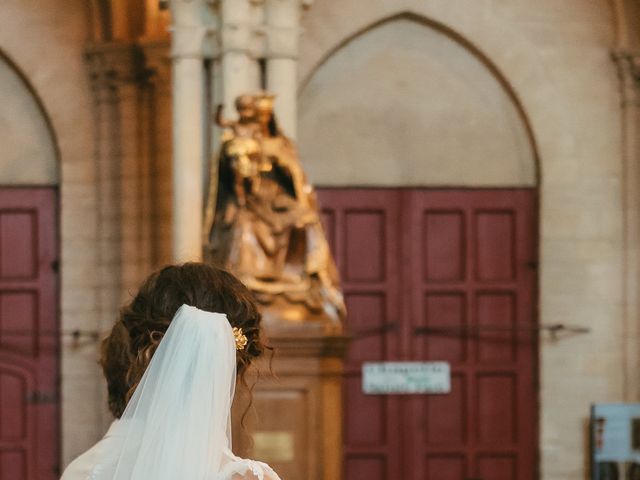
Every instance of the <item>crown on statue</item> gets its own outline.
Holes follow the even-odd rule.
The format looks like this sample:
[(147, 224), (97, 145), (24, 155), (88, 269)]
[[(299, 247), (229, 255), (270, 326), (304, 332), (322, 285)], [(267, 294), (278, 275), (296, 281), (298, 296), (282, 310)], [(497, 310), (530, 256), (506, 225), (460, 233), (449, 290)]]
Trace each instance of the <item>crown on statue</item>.
[(263, 91), (256, 95), (256, 105), (258, 109), (263, 110), (272, 110), (275, 99), (275, 94), (265, 91)]

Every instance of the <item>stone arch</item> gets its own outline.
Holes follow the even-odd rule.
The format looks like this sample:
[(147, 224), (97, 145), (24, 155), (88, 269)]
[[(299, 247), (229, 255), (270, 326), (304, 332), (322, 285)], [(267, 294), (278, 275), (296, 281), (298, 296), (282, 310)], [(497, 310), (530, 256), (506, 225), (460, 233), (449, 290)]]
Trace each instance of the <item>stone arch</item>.
[[(313, 82), (317, 75), (344, 51), (363, 39), (395, 24), (402, 23), (404, 30), (396, 29), (395, 35), (389, 35), (387, 40), (391, 42), (402, 32), (414, 25), (430, 33), (422, 39), (426, 48), (431, 48), (437, 57), (435, 42), (445, 42), (456, 51), (456, 55), (466, 55), (469, 62), (476, 70), (474, 75), (484, 75), (487, 85), (484, 94), (489, 93), (497, 98), (503, 96), (501, 109), (513, 109), (503, 119), (503, 127), (507, 128), (511, 124), (518, 124), (515, 135), (520, 137), (517, 148), (510, 154), (508, 150), (500, 149), (500, 143), (509, 143), (509, 138), (496, 139), (495, 145), (488, 146), (484, 155), (487, 161), (502, 156), (506, 157), (515, 155), (528, 157), (518, 161), (522, 164), (509, 174), (503, 175), (510, 167), (505, 163), (494, 165), (495, 183), (488, 177), (479, 179), (479, 186), (493, 186), (538, 185), (540, 181), (540, 169), (536, 141), (533, 130), (520, 98), (506, 77), (487, 55), (462, 35), (445, 25), (411, 11), (402, 11), (377, 20), (349, 34), (324, 53), (311, 69), (307, 69), (299, 85), (300, 109), (300, 121), (302, 127), (301, 145), (305, 158), (312, 157), (310, 172), (315, 181), (325, 185), (332, 180), (325, 174), (336, 171), (332, 165), (325, 173), (317, 166), (327, 164), (321, 157), (334, 158), (337, 153), (326, 149), (314, 158), (315, 153), (323, 146), (308, 146), (309, 138), (318, 139), (318, 130), (322, 131), (321, 125), (308, 125), (305, 108), (308, 103), (309, 91), (319, 88)], [(416, 176), (422, 165), (414, 164), (403, 178), (390, 178), (390, 183), (439, 185), (444, 186), (459, 185), (474, 185), (473, 173), (465, 179), (464, 174), (468, 169), (461, 164), (440, 175)], [(339, 172), (346, 184), (359, 175), (344, 168)], [(450, 144), (441, 148), (435, 147), (432, 155), (439, 151), (440, 155), (449, 150), (453, 152)], [(455, 159), (447, 159), (445, 154), (436, 165), (450, 165)], [(327, 138), (339, 138), (339, 131), (327, 132)], [(358, 161), (358, 156), (348, 152), (352, 164)], [(365, 183), (377, 184), (376, 180), (365, 176)], [(475, 114), (482, 118), (481, 109), (477, 105)], [(420, 152), (419, 141), (414, 149), (414, 154)], [(356, 165), (362, 178), (363, 165)], [(344, 150), (349, 142), (340, 145), (338, 150)], [(387, 62), (398, 60), (393, 56), (388, 56)], [(434, 172), (436, 164), (426, 166)], [(317, 143), (327, 146), (321, 137)], [(380, 144), (371, 150), (379, 151)], [(390, 164), (380, 170), (389, 170)], [(471, 127), (466, 133), (473, 135)], [(500, 135), (499, 130), (493, 133)]]
[(6, 95), (3, 111), (7, 117), (0, 116), (0, 125), (4, 124), (0, 130), (0, 142), (3, 146), (3, 168), (0, 174), (0, 183), (12, 185), (26, 184), (33, 185), (57, 185), (60, 180), (60, 154), (56, 135), (49, 115), (42, 101), (34, 88), (24, 74), (5, 52), (0, 49), (0, 89), (13, 94)]

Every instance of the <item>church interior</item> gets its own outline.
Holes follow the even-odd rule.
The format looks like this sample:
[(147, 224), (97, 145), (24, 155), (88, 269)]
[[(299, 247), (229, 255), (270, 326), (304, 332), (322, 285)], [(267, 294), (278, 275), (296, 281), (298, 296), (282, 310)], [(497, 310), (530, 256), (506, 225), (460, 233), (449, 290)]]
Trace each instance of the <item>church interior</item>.
[(247, 389), (239, 388), (234, 413), (234, 449), (270, 463), (285, 480), (640, 480), (640, 0), (1, 0), (0, 9), (0, 480), (55, 480), (68, 463), (102, 437), (112, 420), (99, 358), (100, 342), (144, 278), (163, 265), (190, 261), (215, 262), (234, 272), (258, 299), (271, 354), (256, 364)]

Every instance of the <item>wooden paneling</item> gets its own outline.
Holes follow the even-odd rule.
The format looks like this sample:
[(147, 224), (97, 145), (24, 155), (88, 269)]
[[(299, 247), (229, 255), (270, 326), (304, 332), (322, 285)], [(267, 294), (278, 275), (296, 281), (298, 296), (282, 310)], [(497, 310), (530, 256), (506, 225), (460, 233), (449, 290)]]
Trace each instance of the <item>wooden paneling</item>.
[[(459, 480), (463, 478), (467, 469), (465, 456), (460, 455), (429, 455), (425, 458), (426, 470), (426, 474), (425, 478), (428, 480)], [(412, 476), (408, 478), (416, 478), (418, 477)]]
[[(355, 338), (349, 351), (344, 389), (345, 423), (345, 480), (364, 478), (456, 480), (471, 478), (490, 480), (531, 480), (537, 477), (537, 400), (536, 381), (537, 335), (535, 329), (536, 204), (534, 190), (324, 189), (319, 192), (326, 229), (342, 275), (348, 310), (348, 328)], [(361, 394), (360, 373), (362, 361), (397, 360), (449, 361), (452, 371), (452, 392), (446, 395), (372, 396)]]
[(472, 217), (474, 228), (473, 244), (474, 251), (476, 278), (481, 281), (498, 281), (502, 280), (513, 281), (517, 270), (516, 264), (517, 236), (515, 224), (515, 218), (518, 213), (514, 210), (499, 211), (479, 210), (474, 210), (468, 214)]
[[(385, 227), (386, 219), (385, 210), (379, 209), (349, 209), (344, 212), (344, 224), (345, 234), (343, 238), (345, 253), (344, 260), (345, 264), (344, 273), (344, 281), (351, 283), (384, 281), (386, 276), (385, 267), (386, 259), (385, 253), (386, 236)], [(368, 258), (366, 262), (360, 261), (364, 257)]]
[[(535, 479), (537, 443), (536, 424), (537, 419), (535, 306), (533, 302), (535, 286), (535, 213), (534, 192), (529, 190), (436, 191), (412, 190), (402, 192), (407, 241), (403, 243), (406, 268), (403, 273), (404, 284), (411, 290), (410, 311), (405, 317), (408, 349), (413, 360), (445, 360), (450, 362), (453, 376), (451, 394), (440, 396), (408, 396), (403, 424), (410, 424), (412, 418), (427, 418), (426, 428), (410, 428), (405, 441), (412, 453), (404, 457), (416, 465), (415, 479), (429, 477), (433, 465), (425, 460), (435, 452), (465, 458), (463, 478), (530, 480)], [(428, 266), (429, 270), (414, 268), (415, 263)], [(454, 428), (445, 428), (444, 416)]]
[(52, 480), (58, 478), (59, 445), (58, 350), (58, 327), (57, 276), (56, 195), (53, 189), (0, 189), (0, 479), (25, 480)]
[[(431, 291), (424, 295), (423, 315), (416, 320), (415, 325), (419, 327), (426, 327), (436, 329), (451, 329), (455, 332), (461, 326), (467, 326), (467, 300), (461, 292), (445, 292)], [(468, 347), (467, 343), (462, 336), (450, 333), (438, 336), (430, 335), (422, 335), (416, 339), (416, 349), (423, 360), (461, 362), (466, 360)]]
[(400, 203), (396, 191), (378, 189), (350, 191), (334, 190), (320, 193), (324, 223), (334, 255), (339, 266), (348, 314), (348, 326), (353, 338), (345, 364), (345, 379), (343, 385), (343, 403), (346, 414), (343, 436), (344, 466), (344, 479), (393, 479), (401, 467), (401, 459), (397, 454), (401, 439), (399, 401), (396, 396), (366, 396), (361, 391), (361, 366), (364, 361), (379, 361), (399, 358), (398, 353), (400, 314), (400, 268), (398, 254), (401, 235), (400, 224)]
[(356, 455), (350, 455), (345, 461), (345, 478), (356, 480), (384, 480), (387, 478), (386, 473), (388, 469), (385, 456), (381, 455), (376, 456)]
[(451, 393), (446, 396), (442, 395), (427, 396), (424, 400), (423, 407), (421, 414), (424, 445), (427, 450), (431, 447), (461, 447), (467, 443), (467, 417), (466, 412), (468, 401), (468, 392), (466, 376), (462, 374), (454, 374), (451, 380)]
[(28, 422), (26, 410), (25, 399), (27, 395), (27, 388), (25, 379), (20, 374), (6, 370), (4, 371), (0, 370), (0, 440), (5, 441), (14, 441), (21, 442), (27, 439), (28, 431)]
[(424, 212), (424, 216), (421, 223), (422, 227), (423, 269), (425, 280), (433, 282), (442, 281), (461, 281), (465, 275), (465, 230), (464, 215), (462, 211), (429, 210)]
[(10, 208), (0, 212), (0, 276), (5, 279), (11, 278), (32, 279), (37, 274), (38, 244), (38, 237), (37, 210), (18, 206), (14, 209)]

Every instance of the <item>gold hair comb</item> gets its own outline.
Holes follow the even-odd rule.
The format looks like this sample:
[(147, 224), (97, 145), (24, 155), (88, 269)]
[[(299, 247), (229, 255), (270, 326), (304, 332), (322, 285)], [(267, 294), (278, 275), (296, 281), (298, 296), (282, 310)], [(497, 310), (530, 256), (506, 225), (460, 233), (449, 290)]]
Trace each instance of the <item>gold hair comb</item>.
[(244, 350), (245, 348), (248, 343), (248, 339), (247, 338), (243, 333), (243, 332), (242, 328), (234, 327), (233, 328), (233, 333), (235, 338), (236, 346), (236, 350)]

